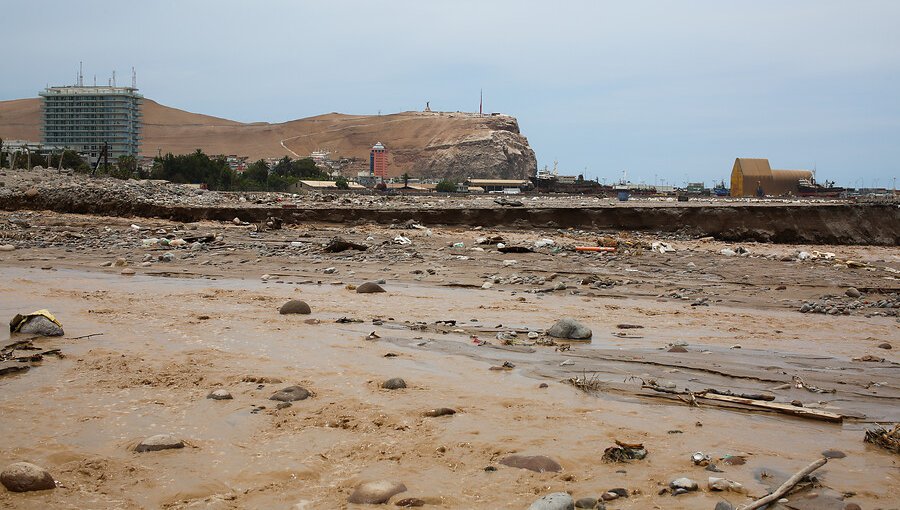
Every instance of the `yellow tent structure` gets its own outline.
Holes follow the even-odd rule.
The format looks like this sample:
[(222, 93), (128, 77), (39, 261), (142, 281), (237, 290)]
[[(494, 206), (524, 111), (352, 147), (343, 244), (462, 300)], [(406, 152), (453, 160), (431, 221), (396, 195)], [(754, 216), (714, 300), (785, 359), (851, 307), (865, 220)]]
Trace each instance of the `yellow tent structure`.
[(792, 194), (797, 194), (800, 179), (812, 179), (812, 172), (807, 170), (772, 170), (769, 163), (768, 159), (756, 158), (736, 158), (731, 175), (731, 196), (739, 197), (748, 196), (756, 196), (758, 188), (762, 188), (764, 194), (774, 196)]

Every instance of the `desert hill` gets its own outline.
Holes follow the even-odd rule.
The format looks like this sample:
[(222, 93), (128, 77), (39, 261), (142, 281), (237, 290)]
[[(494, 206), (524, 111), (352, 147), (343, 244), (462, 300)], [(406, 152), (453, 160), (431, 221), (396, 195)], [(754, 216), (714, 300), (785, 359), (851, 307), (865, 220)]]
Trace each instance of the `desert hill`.
[[(484, 116), (455, 112), (407, 112), (377, 116), (349, 115), (334, 113), (280, 123), (244, 123), (178, 110), (145, 98), (143, 108), (144, 123), (142, 153), (147, 156), (155, 156), (157, 152), (181, 154), (200, 149), (209, 154), (248, 156), (252, 159), (288, 156), (293, 158), (306, 157), (315, 150), (329, 150), (331, 159), (348, 158), (358, 161), (354, 168), (368, 168), (369, 149), (376, 142), (382, 141), (389, 150), (389, 174), (395, 176), (408, 172), (414, 176), (463, 178), (467, 177), (526, 178), (536, 172), (535, 156), (525, 137), (520, 134), (516, 119), (507, 115)], [(0, 101), (0, 138), (40, 141), (40, 98)]]

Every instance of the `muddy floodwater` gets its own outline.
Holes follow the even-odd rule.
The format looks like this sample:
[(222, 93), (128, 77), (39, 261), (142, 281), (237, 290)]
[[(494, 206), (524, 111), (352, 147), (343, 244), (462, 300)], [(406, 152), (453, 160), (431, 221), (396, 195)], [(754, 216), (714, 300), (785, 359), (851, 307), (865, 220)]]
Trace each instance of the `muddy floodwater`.
[[(36, 350), (15, 350), (15, 357), (60, 348), (38, 361), (3, 361), (30, 369), (0, 376), (0, 465), (28, 460), (49, 470), (58, 489), (26, 493), (0, 492), (0, 508), (155, 508), (278, 509), (373, 508), (347, 502), (361, 481), (401, 481), (407, 488), (386, 504), (414, 497), (428, 509), (523, 509), (548, 492), (569, 492), (577, 499), (624, 487), (629, 495), (607, 502), (607, 509), (713, 509), (723, 499), (737, 506), (761, 496), (830, 449), (843, 452), (815, 473), (817, 482), (772, 508), (841, 509), (852, 502), (864, 509), (900, 509), (900, 456), (862, 441), (866, 427), (900, 421), (900, 323), (894, 308), (900, 288), (900, 253), (893, 247), (742, 244), (748, 255), (727, 255), (739, 245), (669, 236), (670, 251), (649, 249), (653, 235), (631, 236), (616, 252), (580, 254), (569, 247), (597, 241), (599, 233), (582, 231), (311, 224), (268, 230), (216, 221), (185, 225), (165, 221), (19, 212), (2, 214), (3, 240), (17, 248), (0, 253), (0, 316), (48, 309), (63, 323), (65, 337), (45, 338), (1, 332), (0, 346), (30, 338)], [(839, 416), (838, 422), (701, 399), (691, 406), (689, 395), (707, 389), (774, 396), (773, 402)], [(554, 341), (544, 333), (560, 318), (571, 317), (593, 330), (587, 342)], [(537, 473), (499, 463), (510, 454), (550, 456), (562, 471)], [(617, 441), (644, 444), (645, 459), (610, 464), (601, 457)], [(155, 434), (171, 434), (184, 441), (185, 448), (136, 454), (134, 446)], [(269, 396), (292, 384), (309, 389), (311, 397), (281, 408)], [(210, 233), (216, 241), (163, 247), (143, 240)], [(324, 252), (321, 247), (336, 235), (370, 247), (365, 251)], [(701, 490), (676, 496), (660, 491), (681, 476), (698, 481)], [(748, 493), (709, 491), (710, 475), (741, 483)], [(494, 243), (476, 244), (490, 235), (534, 250), (501, 254)], [(279, 315), (279, 307), (292, 298), (308, 302), (310, 315)], [(840, 313), (800, 313), (803, 304), (841, 303)], [(691, 463), (694, 452), (708, 454), (721, 474)], [(358, 284), (380, 280), (386, 293), (356, 294)], [(403, 377), (406, 389), (383, 390), (382, 381)], [(230, 401), (206, 398), (215, 388), (231, 392)], [(456, 414), (429, 418), (426, 411), (447, 407)], [(863, 294), (855, 300), (844, 294), (852, 286)], [(834, 255), (798, 259), (798, 252)]]

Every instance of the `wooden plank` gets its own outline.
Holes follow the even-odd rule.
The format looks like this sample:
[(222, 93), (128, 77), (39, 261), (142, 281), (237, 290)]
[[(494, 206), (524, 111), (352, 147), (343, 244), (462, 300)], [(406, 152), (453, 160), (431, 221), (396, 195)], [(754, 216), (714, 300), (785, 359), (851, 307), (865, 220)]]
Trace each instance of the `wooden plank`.
[(710, 393), (702, 394), (699, 393), (694, 395), (699, 398), (739, 404), (760, 408), (797, 416), (835, 422), (842, 422), (843, 416), (839, 414), (827, 411), (794, 406), (789, 404), (756, 400), (732, 396), (714, 394)]

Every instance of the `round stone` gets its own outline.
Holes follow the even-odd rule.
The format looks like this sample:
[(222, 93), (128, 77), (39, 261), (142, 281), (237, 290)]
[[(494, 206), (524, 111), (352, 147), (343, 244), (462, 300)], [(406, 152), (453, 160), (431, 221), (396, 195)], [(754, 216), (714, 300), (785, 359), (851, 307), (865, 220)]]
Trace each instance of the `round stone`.
[(598, 500), (595, 498), (589, 497), (585, 497), (578, 500), (574, 502), (574, 507), (581, 509), (593, 509), (597, 506)]
[(304, 388), (297, 386), (290, 386), (277, 392), (270, 397), (270, 400), (285, 402), (290, 402), (304, 400), (310, 396), (310, 392)]
[(381, 286), (375, 283), (371, 282), (367, 282), (357, 287), (356, 292), (359, 293), (381, 293), (385, 291)]
[(213, 391), (207, 395), (207, 399), (220, 400), (226, 400), (233, 399), (233, 396), (227, 390), (223, 389), (218, 389)]
[(533, 502), (529, 509), (530, 510), (574, 510), (575, 506), (575, 502), (570, 494), (563, 492), (559, 492), (546, 495)]
[(401, 378), (392, 378), (387, 380), (382, 383), (381, 387), (385, 389), (391, 390), (407, 388), (405, 381)]
[(299, 300), (291, 300), (280, 307), (279, 311), (280, 314), (310, 314), (311, 310), (310, 306), (306, 302)]
[(510, 455), (500, 460), (500, 464), (521, 469), (525, 469), (539, 473), (546, 472), (558, 472), (562, 470), (561, 464), (546, 456), (540, 455), (531, 456), (519, 455)]
[(14, 492), (23, 492), (53, 489), (56, 487), (55, 482), (51, 474), (43, 468), (34, 464), (26, 462), (16, 462), (6, 467), (0, 474), (0, 482), (5, 486), (7, 490)]
[(169, 449), (175, 449), (184, 448), (185, 445), (183, 441), (169, 434), (158, 434), (150, 437), (141, 442), (135, 449), (136, 452), (147, 452), (164, 450)]
[(392, 496), (407, 491), (406, 486), (400, 482), (383, 480), (360, 483), (348, 499), (348, 502), (354, 504), (382, 504), (387, 502)]
[(845, 292), (845, 294), (849, 297), (854, 298), (858, 298), (862, 295), (860, 291), (854, 287), (849, 287)]
[(547, 332), (551, 337), (565, 339), (572, 339), (579, 340), (590, 339), (592, 335), (591, 329), (571, 318), (565, 318), (556, 322)]

